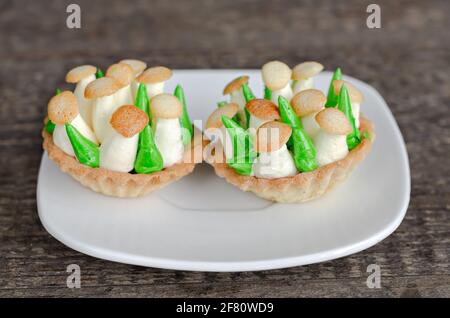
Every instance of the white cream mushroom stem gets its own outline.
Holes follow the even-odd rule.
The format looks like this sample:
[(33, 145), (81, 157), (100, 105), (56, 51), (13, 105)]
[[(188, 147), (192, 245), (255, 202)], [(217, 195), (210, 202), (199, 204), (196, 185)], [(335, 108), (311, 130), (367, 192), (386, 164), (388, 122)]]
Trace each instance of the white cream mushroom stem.
[(312, 139), (316, 135), (320, 128), (315, 118), (316, 114), (323, 109), (324, 109), (326, 101), (326, 97), (320, 90), (314, 89), (309, 89), (298, 92), (292, 99), (291, 104), (292, 108), (300, 119), (304, 130)]
[(75, 156), (73, 148), (66, 131), (65, 124), (69, 123), (73, 126), (85, 137), (94, 143), (98, 144), (97, 138), (80, 114), (77, 103), (77, 99), (73, 93), (69, 91), (65, 91), (52, 97), (48, 104), (48, 118), (55, 124), (55, 128), (53, 132), (53, 142), (63, 151), (70, 156)]
[(131, 89), (131, 83), (134, 78), (133, 71), (129, 65), (125, 64), (117, 63), (119, 64), (114, 64), (108, 67), (105, 76), (114, 79), (120, 87), (114, 94), (114, 103), (116, 109), (123, 105), (129, 105), (134, 104)]
[(352, 133), (352, 128), (345, 114), (336, 108), (325, 108), (316, 115), (316, 120), (320, 127), (319, 131), (313, 139), (316, 151), (316, 159), (319, 166), (323, 166), (344, 158), (348, 153), (348, 148), (346, 138), (347, 134)]
[(303, 90), (310, 89), (314, 88), (314, 76), (320, 73), (323, 69), (323, 65), (317, 62), (313, 61), (304, 62), (299, 64), (294, 67), (292, 72), (293, 86), (293, 90), (294, 94), (295, 94)]
[(364, 97), (362, 93), (353, 85), (347, 81), (341, 80), (334, 80), (333, 83), (334, 91), (337, 97), (338, 96), (339, 96), (342, 85), (343, 85), (344, 83), (347, 88), (349, 94), (352, 111), (353, 116), (355, 120), (356, 129), (357, 128), (359, 128), (360, 124), (360, 106), (363, 101), (364, 101)]
[(272, 179), (293, 176), (297, 174), (297, 170), (293, 158), (286, 145), (292, 132), (292, 128), (288, 125), (277, 121), (271, 121), (262, 125), (258, 130), (254, 141), (255, 148), (259, 155), (255, 160), (253, 164), (253, 175), (260, 178)]
[(69, 71), (66, 75), (65, 79), (67, 83), (76, 84), (74, 91), (74, 95), (76, 96), (78, 103), (79, 111), (82, 117), (91, 128), (92, 126), (92, 105), (91, 101), (85, 98), (84, 93), (86, 86), (97, 78), (95, 76), (97, 69), (95, 66), (89, 65), (83, 65), (74, 68)]
[[(222, 116), (225, 116), (231, 119), (238, 113), (239, 107), (237, 103), (228, 103), (215, 110), (208, 118), (206, 122), (205, 128), (206, 128), (205, 134), (211, 141), (215, 142), (214, 147), (215, 145), (216, 152), (223, 150), (226, 159), (229, 160), (233, 158), (234, 151), (233, 150), (233, 146), (230, 135), (228, 131), (224, 126), (222, 120)], [(213, 139), (213, 136), (219, 139), (217, 140)]]
[(182, 131), (179, 119), (182, 114), (182, 105), (178, 99), (174, 96), (169, 94), (159, 94), (150, 99), (150, 109), (152, 120), (152, 124), (154, 131), (154, 137), (155, 143), (160, 152), (163, 159), (163, 168), (168, 167), (173, 165), (182, 161), (184, 153), (184, 148), (182, 140)]
[(104, 140), (100, 147), (100, 167), (111, 170), (121, 172), (129, 172), (133, 169), (138, 147), (139, 133), (145, 128), (148, 123), (148, 117), (146, 113), (133, 105), (124, 105), (120, 107), (112, 114), (110, 124), (114, 131)]
[(239, 119), (240, 123), (242, 127), (247, 127), (247, 118), (245, 112), (246, 101), (243, 92), (242, 85), (248, 83), (249, 77), (244, 75), (234, 79), (226, 85), (223, 91), (223, 95), (229, 95), (230, 103), (234, 103), (238, 105), (239, 109), (237, 115)]
[(116, 109), (114, 101), (114, 95), (120, 87), (116, 80), (108, 77), (103, 77), (95, 80), (86, 87), (85, 94), (85, 98), (92, 100), (92, 114), (93, 130), (101, 144), (109, 134), (113, 131), (110, 122), (111, 115)]
[(147, 68), (147, 64), (144, 62), (140, 60), (134, 59), (125, 59), (118, 62), (121, 63), (126, 64), (130, 66), (133, 72), (133, 79), (131, 83), (131, 89), (132, 93), (133, 101), (135, 101), (139, 84), (136, 78), (140, 75), (141, 75), (143, 71)]
[(247, 103), (246, 107), (250, 115), (249, 131), (251, 135), (255, 135), (259, 127), (267, 122), (281, 119), (280, 118), (280, 114), (278, 108), (275, 104), (268, 100), (264, 99), (253, 99)]
[[(152, 67), (147, 69), (140, 75), (136, 79), (138, 83), (146, 84), (148, 98), (150, 99), (156, 95), (164, 93), (164, 89), (165, 83), (168, 80), (172, 77), (172, 72), (169, 68), (162, 66)], [(135, 94), (135, 96), (137, 92), (137, 88)]]
[(282, 62), (278, 61), (271, 61), (263, 65), (262, 70), (262, 77), (266, 87), (272, 91), (271, 101), (276, 105), (278, 105), (278, 96), (284, 96), (289, 102), (293, 95), (292, 89), (290, 83), (292, 72), (288, 65)]

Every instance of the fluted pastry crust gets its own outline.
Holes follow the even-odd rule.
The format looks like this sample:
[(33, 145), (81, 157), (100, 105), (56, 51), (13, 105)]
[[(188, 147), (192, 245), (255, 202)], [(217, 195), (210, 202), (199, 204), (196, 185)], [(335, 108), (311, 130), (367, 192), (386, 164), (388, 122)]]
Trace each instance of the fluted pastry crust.
[[(66, 154), (54, 144), (52, 136), (44, 129), (42, 132), (43, 140), (43, 147), (48, 153), (49, 158), (57, 164), (62, 171), (70, 175), (83, 185), (95, 191), (109, 196), (120, 197), (139, 197), (161, 188), (189, 174), (194, 170), (196, 162), (190, 160), (168, 167), (161, 171), (149, 174), (134, 174), (118, 172), (102, 168), (92, 168), (79, 163), (75, 158)], [(185, 158), (194, 158), (193, 154), (201, 145), (201, 133), (196, 133), (190, 147), (187, 146), (185, 153)]]
[(282, 203), (297, 203), (312, 200), (320, 197), (329, 191), (336, 185), (342, 182), (350, 175), (353, 170), (366, 156), (370, 151), (375, 138), (374, 126), (373, 123), (361, 116), (361, 120), (360, 131), (367, 131), (371, 137), (365, 139), (343, 159), (321, 167), (311, 172), (303, 173), (299, 173), (292, 177), (288, 177), (273, 179), (268, 179), (239, 175), (225, 163), (216, 163), (212, 162), (211, 157), (204, 160), (213, 166), (217, 175), (224, 178), (226, 181), (244, 191), (249, 191), (265, 199)]

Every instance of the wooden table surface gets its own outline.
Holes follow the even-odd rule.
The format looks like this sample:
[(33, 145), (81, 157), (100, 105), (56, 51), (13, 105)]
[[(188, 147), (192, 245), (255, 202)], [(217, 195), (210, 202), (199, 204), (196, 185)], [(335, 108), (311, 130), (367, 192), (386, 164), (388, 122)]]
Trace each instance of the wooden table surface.
[[(74, 1), (39, 1), (3, 0), (0, 6), (0, 296), (138, 296), (191, 297), (195, 296), (280, 297), (342, 296), (449, 297), (450, 293), (450, 129), (450, 25), (448, 1), (376, 1), (381, 7), (382, 29), (368, 29), (366, 25), (368, 1), (207, 1), (100, 1), (76, 0), (82, 11), (82, 29), (68, 29), (65, 25), (67, 5)], [(291, 65), (310, 59), (321, 61), (329, 70), (339, 66), (347, 73), (372, 85), (383, 95), (396, 118), (405, 139), (410, 160), (412, 183), (411, 201), (405, 218), (395, 233), (374, 247), (345, 258), (314, 265), (262, 272), (222, 273), (183, 272), (131, 266), (92, 258), (65, 247), (44, 230), (38, 218), (36, 204), (36, 181), (42, 153), (40, 132), (47, 102), (56, 87), (63, 87), (64, 72), (78, 64), (89, 63), (103, 67), (124, 57), (138, 57), (152, 65), (161, 64), (176, 68), (257, 68), (270, 59), (280, 59)], [(72, 262), (81, 266), (82, 289), (66, 288), (66, 266)], [(373, 263), (381, 266), (381, 289), (370, 289), (366, 287), (367, 266)]]

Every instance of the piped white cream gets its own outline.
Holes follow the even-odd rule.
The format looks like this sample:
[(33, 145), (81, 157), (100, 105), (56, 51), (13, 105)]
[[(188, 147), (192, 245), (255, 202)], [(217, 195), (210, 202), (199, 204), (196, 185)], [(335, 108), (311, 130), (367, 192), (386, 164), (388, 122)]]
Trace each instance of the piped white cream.
[(100, 167), (111, 170), (121, 172), (128, 172), (133, 170), (138, 146), (139, 134), (137, 134), (131, 137), (125, 137), (114, 130), (103, 142), (100, 147)]
[(314, 79), (313, 77), (309, 77), (311, 78), (302, 79), (294, 81), (293, 86), (293, 90), (294, 94), (296, 94), (301, 91), (314, 88)]
[(182, 161), (184, 153), (184, 147), (182, 141), (182, 133), (180, 124), (178, 118), (167, 119), (157, 118), (155, 124), (155, 130), (154, 134), (155, 142), (161, 154), (163, 159), (163, 163), (164, 167), (168, 167), (173, 165)]
[(343, 158), (348, 154), (348, 148), (346, 140), (346, 135), (341, 135), (331, 134), (326, 132), (321, 128), (313, 140), (316, 151), (316, 159), (319, 166), (322, 166), (334, 162)]
[(291, 154), (285, 144), (281, 148), (275, 151), (267, 153), (260, 153), (253, 163), (253, 173), (255, 177), (261, 178), (272, 179), (293, 176), (297, 174), (297, 170), (293, 159)]
[(79, 109), (79, 111), (82, 117), (89, 126), (92, 127), (92, 101), (88, 99), (85, 98), (84, 93), (87, 85), (96, 79), (95, 74), (91, 74), (93, 75), (88, 76), (77, 83), (74, 91), (74, 95), (76, 96)]
[(303, 126), (305, 132), (312, 138), (319, 132), (320, 128), (320, 127), (317, 122), (316, 123), (315, 117), (317, 114), (317, 112), (310, 114), (303, 117), (301, 117), (302, 126)]
[(273, 91), (272, 92), (272, 102), (276, 105), (278, 105), (278, 98), (280, 95), (284, 97), (289, 101), (292, 99), (293, 95), (293, 92), (290, 83), (289, 83), (283, 88), (279, 90)]
[[(75, 156), (73, 149), (66, 131), (65, 125), (56, 125), (53, 134), (53, 142), (63, 151), (70, 156)], [(94, 133), (81, 116), (79, 113), (72, 121), (71, 123), (82, 135), (90, 140), (98, 145), (98, 141)]]
[(113, 112), (121, 105), (117, 105), (114, 99), (114, 95), (111, 95), (98, 98), (93, 101), (92, 110), (92, 116), (93, 128), (98, 140), (102, 143), (106, 138), (109, 135), (114, 131), (110, 123), (110, 119)]
[(230, 93), (230, 102), (232, 103), (236, 103), (239, 107), (239, 109), (237, 115), (243, 126), (245, 127), (247, 123), (246, 124), (246, 119), (245, 106), (246, 105), (245, 98), (243, 94), (242, 88), (240, 88), (235, 90)]

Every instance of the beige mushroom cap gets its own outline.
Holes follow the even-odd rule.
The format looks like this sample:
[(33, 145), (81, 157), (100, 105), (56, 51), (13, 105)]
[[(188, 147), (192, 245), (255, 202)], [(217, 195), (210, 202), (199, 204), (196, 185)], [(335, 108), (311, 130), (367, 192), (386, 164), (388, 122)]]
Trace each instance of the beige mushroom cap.
[(250, 114), (255, 117), (264, 120), (277, 120), (281, 117), (277, 106), (272, 102), (268, 100), (264, 99), (253, 99), (246, 104), (246, 107)]
[(79, 113), (78, 107), (77, 100), (75, 96), (72, 92), (68, 91), (64, 91), (59, 94), (52, 97), (48, 104), (48, 117), (54, 124), (61, 125), (72, 122)]
[(89, 65), (82, 65), (72, 69), (67, 73), (65, 78), (66, 82), (71, 83), (77, 83), (87, 77), (96, 73), (97, 69), (95, 66)]
[(132, 137), (143, 130), (147, 125), (149, 120), (147, 115), (144, 111), (133, 105), (123, 105), (116, 110), (112, 115), (110, 121), (111, 125), (118, 133), (127, 138)]
[(169, 68), (162, 66), (155, 66), (157, 67), (152, 67), (145, 70), (142, 74), (137, 77), (137, 81), (141, 83), (148, 84), (153, 84), (162, 82), (166, 81), (171, 78), (172, 74), (172, 72)]
[(317, 62), (313, 61), (309, 61), (298, 64), (294, 67), (292, 73), (292, 79), (294, 80), (298, 80), (310, 78), (320, 73), (323, 69), (323, 65)]
[(170, 119), (175, 118), (179, 118), (182, 114), (182, 105), (178, 99), (174, 96), (169, 94), (159, 94), (150, 99), (150, 109), (151, 113), (155, 118)]
[(134, 59), (123, 59), (125, 60), (121, 60), (119, 63), (127, 64), (128, 65), (132, 68), (133, 74), (135, 77), (142, 73), (145, 69), (146, 69), (147, 65), (146, 63), (140, 60)]
[(263, 153), (272, 152), (278, 150), (287, 143), (292, 132), (292, 130), (290, 126), (284, 123), (277, 121), (270, 121), (260, 126), (257, 131), (254, 141), (255, 149), (258, 153)]
[(116, 80), (118, 84), (122, 87), (129, 85), (134, 78), (132, 67), (127, 64), (123, 63), (118, 63), (110, 66), (108, 68), (105, 75)]
[(342, 86), (344, 83), (347, 88), (351, 102), (358, 103), (362, 103), (364, 99), (363, 95), (354, 85), (347, 81), (341, 80), (334, 80), (333, 83), (334, 91), (336, 95), (339, 95)]
[(109, 77), (102, 77), (95, 80), (88, 84), (85, 90), (84, 95), (87, 99), (93, 99), (112, 95), (120, 88), (120, 84), (114, 79)]
[(339, 135), (346, 135), (352, 132), (352, 127), (349, 121), (343, 112), (335, 108), (326, 108), (320, 112), (315, 116), (316, 121), (322, 129), (329, 133)]
[(319, 90), (315, 89), (308, 89), (300, 92), (295, 95), (291, 100), (291, 104), (294, 110), (299, 117), (307, 116), (313, 113), (316, 113), (323, 109), (327, 99), (325, 95)]
[(288, 84), (291, 79), (292, 72), (288, 65), (282, 62), (278, 61), (271, 61), (263, 65), (262, 70), (262, 77), (265, 84), (268, 88), (275, 91), (284, 88)]
[(241, 88), (243, 84), (248, 83), (249, 77), (250, 76), (243, 76), (237, 77), (227, 84), (223, 91), (223, 95), (227, 95), (231, 93), (236, 90)]
[(224, 125), (221, 119), (223, 115), (229, 118), (233, 118), (237, 113), (239, 109), (239, 106), (235, 103), (230, 103), (216, 109), (215, 110), (208, 118), (206, 122), (205, 128), (207, 129), (214, 128), (219, 128)]

